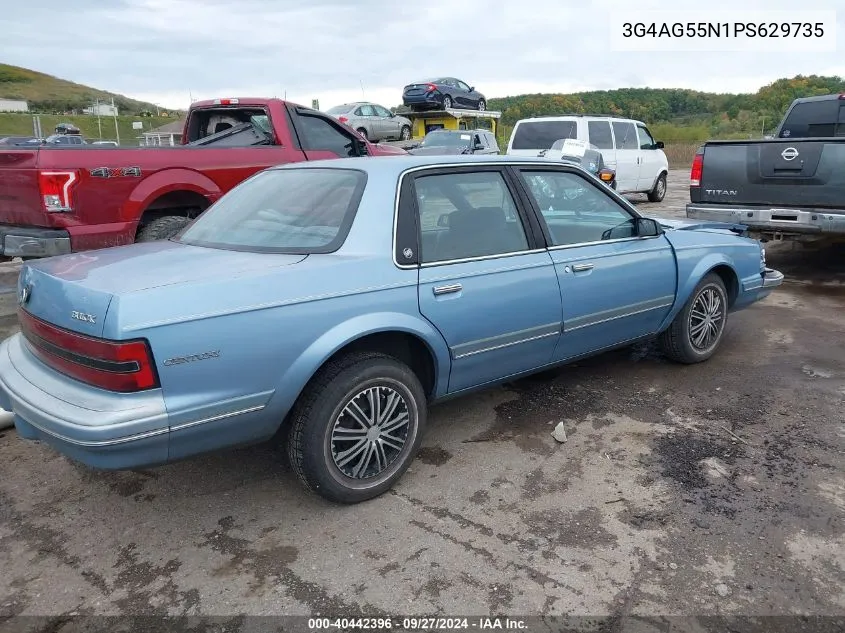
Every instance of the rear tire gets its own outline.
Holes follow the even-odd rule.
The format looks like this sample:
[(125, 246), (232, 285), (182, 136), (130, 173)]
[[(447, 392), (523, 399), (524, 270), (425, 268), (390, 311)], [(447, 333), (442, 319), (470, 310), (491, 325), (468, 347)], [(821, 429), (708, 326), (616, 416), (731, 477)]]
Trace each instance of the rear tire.
[(192, 219), (182, 216), (165, 216), (156, 219), (145, 225), (138, 233), (135, 242), (145, 242), (161, 240), (170, 238), (174, 236), (190, 223)]
[(667, 189), (667, 177), (665, 173), (662, 173), (658, 178), (652, 190), (647, 194), (649, 202), (657, 203), (664, 200)]
[(476, 108), (480, 111), (486, 111), (486, 103), (484, 99), (480, 99), (478, 103), (478, 108)]
[(443, 109), (448, 109), (452, 108), (453, 104), (451, 97), (448, 95), (444, 95), (442, 102), (442, 105)]
[(357, 132), (363, 136), (365, 140), (370, 140), (366, 129), (362, 127), (357, 129)]
[(661, 333), (657, 341), (664, 355), (676, 362), (684, 364), (692, 364), (702, 362), (710, 358), (718, 348), (722, 340), (727, 320), (728, 296), (722, 279), (716, 273), (709, 273), (699, 283), (682, 309), (667, 330)]
[(402, 126), (400, 133), (400, 140), (407, 141), (405, 140), (410, 140), (411, 136), (411, 130), (409, 126)]
[(350, 504), (374, 498), (389, 490), (408, 468), (418, 450), (427, 419), (426, 398), (420, 381), (410, 368), (390, 356), (373, 352), (359, 352), (347, 355), (329, 363), (316, 374), (298, 400), (292, 413), (287, 445), (289, 458), (294, 471), (306, 489), (334, 502)]

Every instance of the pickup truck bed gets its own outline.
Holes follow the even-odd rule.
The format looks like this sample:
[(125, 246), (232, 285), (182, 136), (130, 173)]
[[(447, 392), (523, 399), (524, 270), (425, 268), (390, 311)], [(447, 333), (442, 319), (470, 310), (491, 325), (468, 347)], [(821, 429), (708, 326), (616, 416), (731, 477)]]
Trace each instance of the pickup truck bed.
[(687, 207), (687, 216), (692, 219), (738, 223), (748, 226), (751, 232), (764, 239), (782, 239), (811, 240), (823, 238), (845, 238), (845, 138), (778, 138), (753, 141), (713, 141), (705, 143), (699, 150), (692, 167), (690, 187), (690, 203)]
[(228, 99), (193, 103), (188, 113), (183, 134), (185, 145), (170, 147), (41, 146), (0, 148), (0, 257), (42, 257), (171, 237), (228, 191), (253, 174), (272, 165), (349, 156), (406, 154), (403, 149), (370, 144), (353, 130), (321, 112), (276, 99)]

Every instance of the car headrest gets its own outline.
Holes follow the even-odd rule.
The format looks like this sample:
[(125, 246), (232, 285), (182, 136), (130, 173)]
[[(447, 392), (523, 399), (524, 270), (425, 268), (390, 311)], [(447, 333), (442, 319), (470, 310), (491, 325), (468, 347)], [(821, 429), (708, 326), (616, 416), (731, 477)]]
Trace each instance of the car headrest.
[(488, 228), (498, 227), (506, 223), (506, 217), (503, 209), (495, 207), (481, 207), (452, 213), (449, 217), (449, 224), (451, 231), (466, 233), (474, 232)]

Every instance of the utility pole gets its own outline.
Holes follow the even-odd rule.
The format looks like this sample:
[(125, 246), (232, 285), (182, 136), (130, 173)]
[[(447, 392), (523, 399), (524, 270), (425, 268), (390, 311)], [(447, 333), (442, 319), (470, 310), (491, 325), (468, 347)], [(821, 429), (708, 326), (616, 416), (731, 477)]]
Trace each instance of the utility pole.
[(118, 145), (120, 145), (120, 140), (117, 115), (117, 110), (114, 103), (114, 99), (112, 96), (111, 102), (114, 119), (115, 130), (116, 138)]
[(761, 137), (764, 137), (765, 135), (765, 117), (766, 119), (765, 115), (762, 120), (761, 129)]
[(97, 117), (99, 135), (99, 139), (102, 140), (103, 136), (102, 135), (102, 128), (101, 123), (99, 103), (98, 97), (95, 101), (95, 110)]

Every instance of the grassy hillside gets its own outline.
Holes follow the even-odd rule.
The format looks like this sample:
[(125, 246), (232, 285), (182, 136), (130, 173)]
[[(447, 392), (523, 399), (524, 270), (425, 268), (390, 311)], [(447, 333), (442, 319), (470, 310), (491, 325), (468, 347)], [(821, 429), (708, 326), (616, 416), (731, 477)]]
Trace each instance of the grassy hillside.
[(598, 91), (570, 94), (538, 94), (489, 99), (489, 109), (503, 111), (502, 122), (506, 128), (522, 118), (565, 113), (598, 113), (629, 117), (645, 121), (656, 135), (665, 142), (695, 142), (713, 138), (740, 138), (759, 137), (775, 128), (793, 99), (800, 97), (845, 92), (845, 78), (812, 75), (781, 79), (750, 94), (720, 94), (681, 89), (628, 88), (608, 91)]
[(119, 111), (128, 114), (138, 114), (143, 111), (156, 112), (156, 105), (61, 79), (40, 72), (0, 63), (0, 98), (27, 100), (30, 110), (45, 113), (60, 113), (72, 110), (78, 110), (91, 106), (95, 99), (105, 100), (110, 104), (112, 97)]
[[(84, 115), (69, 116), (61, 115), (40, 115), (42, 131), (45, 136), (51, 134), (58, 123), (68, 122), (77, 126), (85, 138), (89, 140), (96, 140), (101, 139), (96, 116)], [(121, 145), (135, 145), (142, 131), (132, 129), (132, 121), (142, 121), (145, 131), (173, 122), (175, 118), (124, 116), (117, 116), (118, 128)], [(32, 114), (22, 114), (0, 113), (0, 137), (32, 135), (33, 131)], [(114, 121), (114, 117), (101, 117), (102, 133), (102, 140), (117, 140)]]

